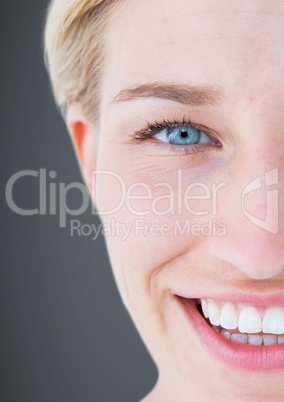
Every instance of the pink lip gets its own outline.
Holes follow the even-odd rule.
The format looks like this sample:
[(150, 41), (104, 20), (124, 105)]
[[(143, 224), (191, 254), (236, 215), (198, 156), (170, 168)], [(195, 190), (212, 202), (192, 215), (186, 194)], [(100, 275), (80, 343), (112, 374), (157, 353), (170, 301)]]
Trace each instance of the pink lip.
[(243, 371), (266, 373), (273, 371), (275, 372), (284, 370), (284, 344), (265, 346), (255, 346), (233, 342), (227, 339), (214, 331), (197, 310), (195, 301), (185, 298), (177, 297), (177, 299), (184, 312), (189, 320), (190, 325), (194, 328), (201, 342), (210, 355), (219, 361), (235, 369)]

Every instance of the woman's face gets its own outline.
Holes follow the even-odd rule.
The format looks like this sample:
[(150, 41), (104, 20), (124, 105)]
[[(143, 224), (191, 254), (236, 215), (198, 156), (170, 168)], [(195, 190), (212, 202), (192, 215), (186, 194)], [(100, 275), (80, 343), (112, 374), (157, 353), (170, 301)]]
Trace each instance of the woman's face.
[[(96, 172), (93, 176), (95, 202), (106, 229), (106, 241), (114, 272), (123, 300), (158, 366), (160, 375), (158, 384), (151, 398), (158, 401), (218, 400), (223, 401), (283, 401), (284, 351), (281, 335), (284, 331), (284, 228), (283, 212), (284, 88), (284, 4), (279, 1), (218, 1), (165, 0), (145, 1), (131, 0), (113, 20), (108, 38), (106, 67), (102, 82), (98, 154), (89, 156), (96, 159)], [(210, 318), (215, 327), (206, 322), (198, 307), (198, 300), (209, 301)], [(220, 321), (233, 341), (215, 331)]]

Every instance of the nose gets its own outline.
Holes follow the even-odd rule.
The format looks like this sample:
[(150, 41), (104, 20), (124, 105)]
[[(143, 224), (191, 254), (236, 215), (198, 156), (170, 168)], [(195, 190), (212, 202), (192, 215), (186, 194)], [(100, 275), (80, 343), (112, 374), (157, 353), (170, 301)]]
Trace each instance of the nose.
[(283, 184), (283, 176), (284, 162), (279, 155), (279, 148), (272, 145), (270, 150), (266, 150), (270, 163), (265, 157), (261, 157), (261, 150), (249, 149), (240, 157), (233, 173), (227, 177), (222, 198), (217, 200), (217, 211), (218, 223), (222, 223), (225, 228), (225, 236), (213, 236), (208, 239), (208, 248), (211, 255), (227, 262), (244, 273), (247, 277), (257, 280), (271, 279), (282, 272), (284, 277), (284, 224), (283, 215), (284, 211)]

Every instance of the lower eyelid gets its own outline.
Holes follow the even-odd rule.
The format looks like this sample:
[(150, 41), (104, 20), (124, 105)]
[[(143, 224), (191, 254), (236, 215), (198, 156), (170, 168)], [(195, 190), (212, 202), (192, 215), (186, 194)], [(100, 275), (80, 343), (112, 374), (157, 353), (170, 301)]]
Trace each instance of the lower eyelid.
[(166, 151), (168, 155), (169, 154), (186, 155), (191, 155), (202, 153), (207, 153), (211, 151), (216, 146), (209, 145), (209, 147), (207, 143), (190, 145), (175, 145), (164, 142), (161, 141), (154, 138), (150, 138), (148, 144), (150, 148), (157, 152), (157, 149), (162, 151)]

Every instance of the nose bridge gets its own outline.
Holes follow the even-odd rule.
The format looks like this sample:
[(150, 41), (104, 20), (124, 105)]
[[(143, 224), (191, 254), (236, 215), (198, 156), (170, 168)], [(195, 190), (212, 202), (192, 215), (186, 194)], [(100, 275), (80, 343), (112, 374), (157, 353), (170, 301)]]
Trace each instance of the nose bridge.
[(230, 175), (219, 210), (222, 222), (226, 229), (226, 235), (222, 238), (217, 237), (209, 239), (209, 250), (214, 256), (226, 261), (245, 273), (249, 277), (255, 279), (267, 279), (273, 277), (283, 270), (284, 275), (284, 216), (283, 174), (284, 160), (279, 152), (279, 148), (284, 148), (284, 131), (282, 140), (277, 144), (272, 141), (249, 141), (246, 148), (240, 150), (238, 161)]

